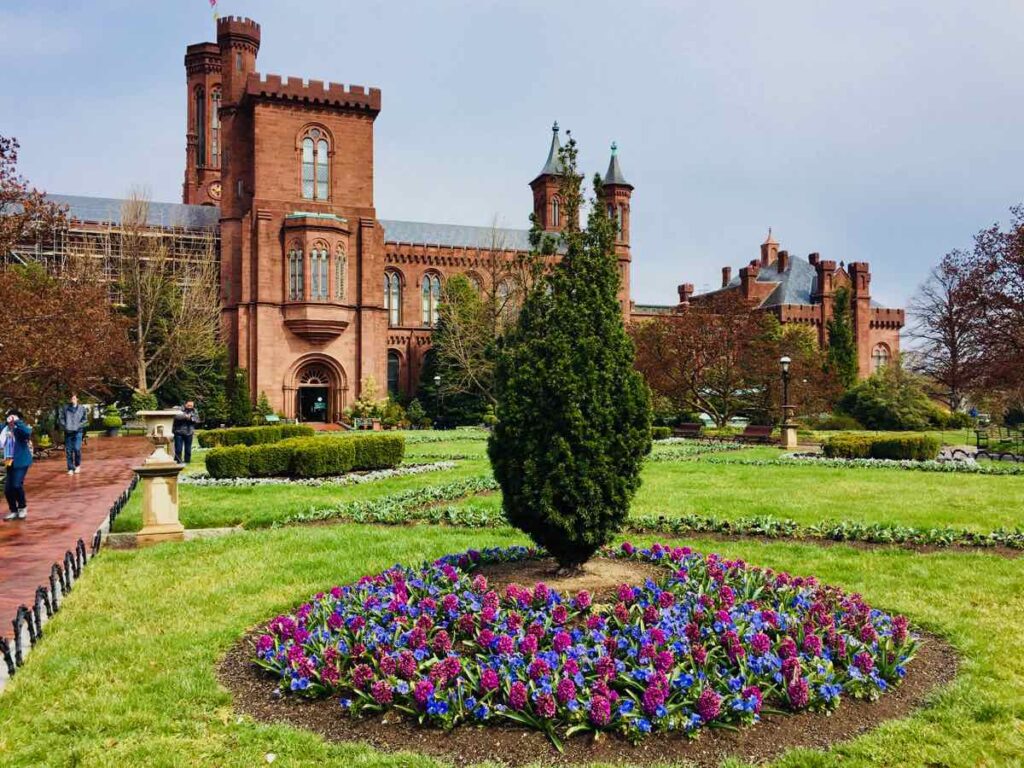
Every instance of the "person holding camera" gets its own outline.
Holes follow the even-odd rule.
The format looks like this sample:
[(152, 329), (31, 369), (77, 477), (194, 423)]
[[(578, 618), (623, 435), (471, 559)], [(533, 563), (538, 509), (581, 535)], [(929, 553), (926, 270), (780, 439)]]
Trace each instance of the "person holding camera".
[(68, 475), (79, 474), (82, 456), (81, 452), (84, 433), (88, 423), (88, 416), (86, 407), (79, 404), (77, 394), (72, 393), (68, 404), (61, 408), (58, 418), (59, 426), (64, 430), (65, 446), (65, 451)]
[(174, 438), (174, 461), (179, 464), (188, 464), (191, 460), (191, 452), (193, 437), (196, 426), (201, 423), (193, 401), (189, 400), (185, 403), (183, 408), (175, 415), (172, 430)]
[(32, 428), (24, 422), (22, 415), (17, 409), (7, 410), (5, 427), (0, 432), (0, 443), (3, 449), (3, 459), (6, 471), (4, 486), (4, 491), (10, 512), (3, 520), (9, 521), (24, 520), (27, 516), (27, 505), (24, 487), (24, 482), (27, 472), (33, 461), (33, 452), (31, 442)]

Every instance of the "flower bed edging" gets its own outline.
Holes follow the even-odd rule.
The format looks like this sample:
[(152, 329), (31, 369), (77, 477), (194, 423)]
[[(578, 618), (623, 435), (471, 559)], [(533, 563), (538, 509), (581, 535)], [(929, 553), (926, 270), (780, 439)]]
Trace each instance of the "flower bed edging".
[(914, 471), (992, 475), (1024, 475), (1024, 465), (990, 465), (956, 461), (924, 461), (881, 459), (849, 459), (806, 457), (792, 455), (773, 459), (729, 459), (711, 456), (701, 459), (705, 462), (715, 464), (732, 464), (763, 467), (783, 466), (788, 467), (812, 465), (833, 468), (897, 469)]
[(326, 484), (343, 485), (363, 484), (396, 477), (401, 477), (451, 469), (457, 465), (452, 461), (437, 461), (429, 464), (413, 464), (391, 469), (378, 470), (360, 473), (352, 473), (331, 477), (303, 478), (278, 477), (242, 478), (213, 478), (205, 473), (197, 473), (190, 475), (181, 475), (179, 483), (201, 487), (243, 487), (273, 485), (296, 485), (318, 487)]
[(659, 544), (640, 551), (628, 544), (608, 555), (667, 566), (664, 582), (620, 586), (615, 606), (595, 606), (586, 591), (565, 597), (539, 583), (531, 590), (511, 584), (500, 596), (475, 569), (480, 564), (537, 558), (537, 550), (515, 547), (450, 555), (417, 569), (400, 566), (315, 596), (292, 615), (276, 617), (258, 642), (256, 663), (281, 678), (282, 689), (306, 696), (339, 695), (342, 709), (353, 715), (395, 710), (430, 725), (449, 728), (461, 723), (516, 723), (545, 732), (554, 742), (582, 731), (611, 731), (638, 741), (652, 731), (676, 731), (695, 736), (702, 727), (756, 723), (764, 707), (831, 711), (843, 696), (873, 699), (901, 680), (918, 647), (906, 620), (870, 608), (861, 598), (815, 581)]

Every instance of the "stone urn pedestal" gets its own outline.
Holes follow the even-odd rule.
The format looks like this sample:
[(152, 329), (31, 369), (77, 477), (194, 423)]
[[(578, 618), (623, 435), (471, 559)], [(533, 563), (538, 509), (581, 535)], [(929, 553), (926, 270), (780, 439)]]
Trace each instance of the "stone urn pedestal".
[(141, 480), (143, 497), (142, 504), (143, 529), (136, 536), (137, 546), (141, 547), (168, 541), (184, 541), (184, 526), (180, 523), (178, 509), (178, 476), (184, 467), (176, 463), (166, 449), (173, 443), (172, 427), (177, 410), (158, 411), (139, 411), (136, 415), (145, 421), (147, 438), (155, 448), (152, 454), (138, 467), (133, 468)]

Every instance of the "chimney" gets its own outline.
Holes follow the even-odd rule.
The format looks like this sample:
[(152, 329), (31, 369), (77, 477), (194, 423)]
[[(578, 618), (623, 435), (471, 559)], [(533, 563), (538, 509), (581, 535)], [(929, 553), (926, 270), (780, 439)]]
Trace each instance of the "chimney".
[(741, 268), (739, 272), (741, 284), (742, 295), (744, 299), (750, 299), (752, 292), (752, 284), (755, 282), (760, 270), (760, 265), (758, 261), (754, 259), (748, 266)]
[(816, 267), (820, 260), (820, 254), (817, 252), (811, 252), (808, 257), (808, 261), (811, 265)]
[(778, 262), (778, 270), (779, 274), (785, 273), (789, 265), (789, 255), (787, 250), (783, 250), (779, 251), (777, 260)]
[(722, 286), (723, 288), (727, 286), (731, 279), (731, 266), (726, 266), (722, 268)]
[(688, 306), (690, 302), (690, 298), (693, 294), (694, 288), (693, 284), (686, 283), (678, 286), (679, 306), (682, 307)]

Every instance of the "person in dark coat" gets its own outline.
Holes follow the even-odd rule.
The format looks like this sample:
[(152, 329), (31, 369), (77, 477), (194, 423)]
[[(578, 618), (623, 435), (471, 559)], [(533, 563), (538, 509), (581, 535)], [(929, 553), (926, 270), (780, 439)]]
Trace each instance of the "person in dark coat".
[(193, 438), (196, 426), (201, 423), (193, 401), (189, 399), (175, 416), (172, 430), (174, 438), (174, 461), (179, 464), (188, 464), (191, 460), (191, 451)]
[(72, 393), (68, 404), (62, 407), (58, 416), (59, 425), (64, 432), (66, 460), (68, 475), (78, 474), (80, 470), (82, 454), (81, 452), (84, 433), (88, 425), (88, 415), (86, 407), (79, 404), (77, 394)]
[(24, 520), (27, 516), (27, 505), (24, 487), (24, 480), (33, 461), (33, 452), (31, 442), (32, 429), (23, 419), (19, 410), (12, 409), (7, 412), (5, 428), (0, 432), (0, 443), (3, 447), (4, 462), (6, 469), (4, 491), (10, 512), (3, 520), (7, 521)]

